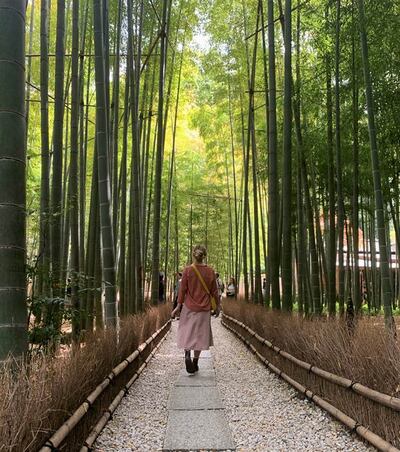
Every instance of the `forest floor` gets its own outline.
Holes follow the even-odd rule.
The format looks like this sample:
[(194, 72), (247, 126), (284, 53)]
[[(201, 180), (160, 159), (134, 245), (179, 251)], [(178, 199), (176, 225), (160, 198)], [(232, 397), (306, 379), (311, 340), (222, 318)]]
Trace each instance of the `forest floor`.
[[(233, 439), (236, 450), (245, 451), (372, 451), (373, 449), (363, 443), (342, 426), (313, 404), (299, 396), (297, 392), (266, 369), (245, 346), (221, 325), (219, 319), (212, 319), (215, 346), (200, 363), (200, 372), (191, 379), (202, 378), (209, 383), (203, 386), (212, 386), (221, 405), (213, 407), (221, 410), (220, 423), (216, 424), (209, 422), (205, 425), (205, 435), (219, 433), (211, 431), (221, 425), (221, 436)], [(96, 452), (119, 451), (140, 451), (171, 450), (170, 441), (174, 434), (179, 435), (182, 429), (173, 425), (173, 406), (177, 388), (185, 377), (183, 356), (176, 346), (177, 322), (174, 322), (170, 333), (156, 355), (126, 396), (99, 438), (95, 447)], [(188, 394), (193, 403), (204, 404), (205, 397), (198, 402)], [(199, 445), (186, 450), (197, 450), (203, 447)], [(195, 387), (195, 383), (190, 383), (191, 388)]]

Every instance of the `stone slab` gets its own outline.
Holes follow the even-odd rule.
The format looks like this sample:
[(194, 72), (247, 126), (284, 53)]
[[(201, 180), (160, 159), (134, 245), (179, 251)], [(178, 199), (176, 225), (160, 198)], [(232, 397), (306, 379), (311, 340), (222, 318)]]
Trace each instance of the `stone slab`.
[(201, 352), (200, 359), (205, 358), (212, 358), (212, 355), (210, 350), (205, 350)]
[(223, 410), (207, 410), (203, 411), (170, 411), (163, 450), (166, 451), (187, 450), (235, 450), (235, 446), (226, 420), (225, 419)]
[(214, 361), (210, 359), (202, 359), (204, 360), (199, 360), (199, 362), (198, 364), (200, 372), (203, 370), (213, 370), (215, 369), (214, 365)]
[(199, 361), (198, 366), (199, 364), (199, 372), (201, 372), (203, 370), (210, 370), (214, 369), (214, 363), (213, 359), (206, 358), (202, 359), (200, 357)]
[(182, 371), (176, 382), (175, 386), (179, 387), (180, 386), (199, 386), (205, 387), (212, 386), (216, 386), (215, 374), (214, 370), (203, 370), (200, 372), (193, 374), (194, 375), (187, 374), (186, 370), (182, 370)]
[(171, 390), (169, 402), (169, 410), (201, 410), (224, 409), (216, 387), (177, 386)]

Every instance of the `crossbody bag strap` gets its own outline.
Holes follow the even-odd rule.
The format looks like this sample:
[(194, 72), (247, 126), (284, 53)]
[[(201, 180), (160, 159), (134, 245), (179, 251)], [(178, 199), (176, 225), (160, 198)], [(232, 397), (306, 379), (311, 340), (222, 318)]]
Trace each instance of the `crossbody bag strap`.
[(201, 274), (194, 264), (191, 265), (195, 272), (198, 278), (209, 296), (211, 296), (210, 291), (203, 278)]

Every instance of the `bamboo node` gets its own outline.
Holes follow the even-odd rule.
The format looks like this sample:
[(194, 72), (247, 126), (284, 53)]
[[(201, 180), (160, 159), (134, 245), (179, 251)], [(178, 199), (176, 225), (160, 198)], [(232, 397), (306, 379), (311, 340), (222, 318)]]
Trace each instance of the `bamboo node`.
[(47, 447), (52, 451), (56, 452), (57, 451), (58, 451), (57, 447), (54, 446), (50, 439), (48, 440), (47, 440), (44, 446), (44, 448)]
[(352, 380), (351, 383), (347, 388), (347, 389), (352, 390), (353, 390), (355, 384), (356, 386), (357, 382)]
[(360, 427), (363, 427), (361, 426), (363, 425), (358, 422), (356, 420), (353, 428), (351, 428), (351, 432), (353, 433), (357, 433), (357, 429)]

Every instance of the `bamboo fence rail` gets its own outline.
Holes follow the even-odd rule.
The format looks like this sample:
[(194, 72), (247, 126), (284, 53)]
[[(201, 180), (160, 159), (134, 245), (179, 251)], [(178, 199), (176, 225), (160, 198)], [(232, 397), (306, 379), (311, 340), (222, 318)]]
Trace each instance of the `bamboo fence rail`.
[[(146, 354), (148, 348), (155, 340), (160, 339), (157, 345), (147, 357), (143, 363), (130, 380), (118, 394), (101, 418), (85, 443), (91, 438), (94, 431), (104, 419), (106, 419), (103, 425), (99, 431), (100, 432), (123, 397), (154, 355), (169, 329), (172, 320), (169, 320), (151, 336), (136, 350), (113, 369), (110, 373), (95, 389), (68, 419), (62, 425), (45, 443), (39, 452), (53, 452), (58, 449), (73, 430), (83, 419), (95, 402), (118, 376), (122, 374), (125, 370), (141, 356)], [(94, 439), (97, 439), (98, 433)]]
[(138, 370), (114, 399), (108, 408), (95, 426), (92, 430), (89, 435), (86, 439), (83, 446), (80, 450), (80, 452), (88, 452), (92, 450), (92, 447), (96, 440), (107, 423), (111, 418), (115, 410), (118, 406), (124, 397), (127, 393), (129, 389), (136, 380), (158, 350), (166, 336), (164, 336), (150, 354), (142, 365)]
[(225, 319), (245, 330), (251, 338), (255, 338), (260, 344), (266, 346), (295, 365), (304, 369), (325, 380), (354, 392), (366, 398), (395, 411), (400, 411), (400, 399), (376, 391), (361, 384), (323, 370), (311, 364), (305, 362), (297, 358), (275, 346), (268, 340), (260, 336), (245, 324), (230, 316), (223, 314), (222, 319), (222, 324), (240, 338), (267, 367), (300, 392), (364, 439), (381, 451), (386, 452), (400, 452), (400, 450), (350, 417), (316, 394), (295, 380), (275, 366), (264, 357), (249, 340), (241, 334), (235, 328), (224, 321)]

